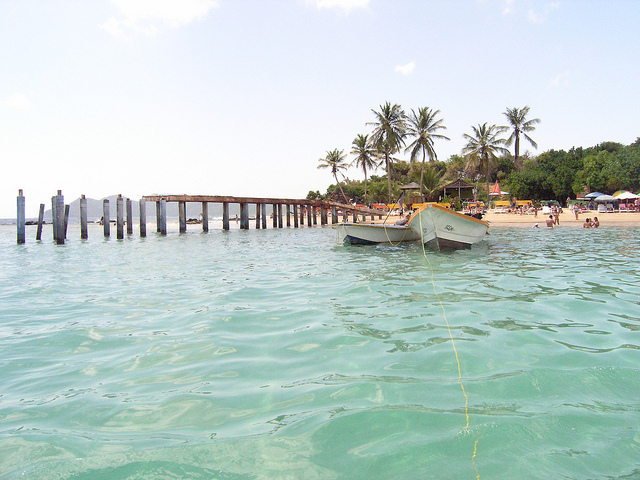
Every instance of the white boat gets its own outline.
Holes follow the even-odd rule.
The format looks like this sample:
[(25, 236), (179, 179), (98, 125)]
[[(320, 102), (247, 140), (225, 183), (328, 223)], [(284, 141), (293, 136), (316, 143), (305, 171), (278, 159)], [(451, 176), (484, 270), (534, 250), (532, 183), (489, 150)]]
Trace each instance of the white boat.
[(338, 230), (342, 237), (343, 244), (370, 244), (410, 242), (420, 240), (421, 236), (419, 231), (413, 229), (406, 225), (367, 224), (347, 223), (343, 224), (334, 225), (333, 228)]
[(408, 225), (422, 240), (425, 245), (436, 250), (465, 248), (482, 241), (485, 237), (489, 228), (488, 222), (433, 204), (426, 204), (413, 213), (409, 220)]

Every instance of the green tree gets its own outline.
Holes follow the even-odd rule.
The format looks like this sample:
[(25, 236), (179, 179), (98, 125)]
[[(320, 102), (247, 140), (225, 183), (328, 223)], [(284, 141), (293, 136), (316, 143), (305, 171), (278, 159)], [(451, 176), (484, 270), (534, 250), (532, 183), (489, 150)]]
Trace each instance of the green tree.
[(356, 156), (352, 164), (354, 164), (363, 170), (365, 178), (364, 202), (366, 205), (368, 196), (367, 193), (367, 171), (371, 171), (378, 167), (379, 162), (376, 156), (376, 149), (372, 146), (368, 135), (358, 134), (356, 138), (353, 140), (351, 154)]
[(504, 113), (513, 131), (506, 141), (507, 146), (514, 144), (514, 164), (518, 166), (520, 139), (520, 135), (523, 135), (526, 140), (535, 148), (537, 149), (537, 144), (527, 133), (535, 130), (535, 125), (541, 122), (538, 118), (527, 120), (526, 117), (529, 113), (530, 107), (526, 106), (520, 109), (516, 107), (512, 109), (507, 108), (506, 112)]
[(392, 105), (388, 101), (384, 105), (380, 105), (380, 111), (372, 110), (377, 120), (366, 124), (375, 126), (372, 135), (372, 142), (377, 150), (385, 160), (385, 167), (387, 172), (388, 190), (388, 201), (391, 202), (391, 167), (392, 155), (398, 151), (404, 145), (404, 141), (406, 129), (406, 116), (400, 105), (396, 104)]
[(498, 136), (507, 131), (507, 127), (485, 124), (472, 127), (474, 135), (464, 134), (463, 137), (468, 142), (463, 149), (463, 153), (467, 159), (470, 165), (475, 165), (479, 171), (484, 168), (486, 178), (487, 194), (487, 204), (489, 200), (490, 165), (497, 159), (497, 153), (505, 155), (509, 154), (508, 150), (504, 147), (506, 140)]
[(340, 190), (346, 202), (348, 203), (348, 200), (341, 186), (337, 176), (338, 172), (342, 171), (347, 169), (347, 165), (345, 161), (346, 157), (343, 152), (343, 150), (334, 149), (334, 150), (325, 152), (327, 153), (325, 158), (319, 159), (320, 164), (317, 168), (319, 169), (330, 168), (331, 172), (335, 179), (336, 183)]
[(425, 167), (425, 160), (428, 155), (430, 163), (438, 160), (434, 147), (434, 139), (441, 139), (450, 140), (445, 136), (437, 133), (438, 130), (446, 129), (446, 126), (442, 125), (443, 119), (435, 118), (440, 114), (440, 110), (433, 110), (428, 107), (419, 108), (417, 115), (413, 108), (408, 118), (408, 126), (406, 132), (408, 136), (414, 137), (414, 141), (406, 148), (405, 153), (411, 151), (411, 162), (416, 161), (417, 156), (422, 152), (422, 160), (420, 182), (420, 195), (423, 199), (423, 186)]

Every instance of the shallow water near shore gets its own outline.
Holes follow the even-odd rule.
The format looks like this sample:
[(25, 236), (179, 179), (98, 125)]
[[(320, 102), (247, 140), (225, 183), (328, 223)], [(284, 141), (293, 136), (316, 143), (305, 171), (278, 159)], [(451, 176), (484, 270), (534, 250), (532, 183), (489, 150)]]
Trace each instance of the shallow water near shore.
[(0, 226), (0, 479), (391, 479), (640, 479), (640, 228), (622, 228), (533, 230), (520, 228), (493, 229), (485, 242), (471, 249), (446, 253), (425, 252), (419, 245), (342, 247), (331, 228), (278, 229), (200, 233), (198, 226), (189, 226), (189, 233), (158, 237), (151, 227), (147, 238), (103, 239), (100, 226), (92, 225), (88, 241), (80, 241), (77, 226), (72, 226), (66, 246), (54, 245), (46, 228), (41, 242), (34, 241), (35, 229), (27, 228), (27, 245), (15, 245), (15, 227)]

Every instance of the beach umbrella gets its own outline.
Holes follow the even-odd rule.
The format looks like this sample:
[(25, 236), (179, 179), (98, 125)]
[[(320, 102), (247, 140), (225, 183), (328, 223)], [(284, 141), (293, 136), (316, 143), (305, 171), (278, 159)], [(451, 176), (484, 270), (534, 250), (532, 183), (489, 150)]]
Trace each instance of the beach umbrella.
[(601, 193), (602, 192), (593, 192), (586, 195), (585, 194), (585, 198), (592, 199), (596, 198), (605, 194)]
[(623, 192), (618, 195), (614, 195), (615, 198), (619, 200), (635, 199), (640, 198), (640, 196), (634, 194), (628, 191), (621, 191)]
[(598, 202), (610, 202), (618, 200), (614, 197), (610, 195), (604, 195), (604, 194), (595, 198), (595, 201)]

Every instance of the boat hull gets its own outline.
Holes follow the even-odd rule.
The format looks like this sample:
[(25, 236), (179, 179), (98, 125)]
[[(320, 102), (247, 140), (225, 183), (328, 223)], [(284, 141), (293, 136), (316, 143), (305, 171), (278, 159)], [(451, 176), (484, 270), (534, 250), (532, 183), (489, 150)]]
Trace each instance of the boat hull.
[(427, 247), (437, 250), (447, 250), (467, 248), (482, 241), (488, 232), (489, 226), (487, 222), (435, 205), (428, 204), (422, 207), (411, 216), (408, 226), (420, 236)]
[(396, 243), (417, 241), (421, 238), (420, 233), (407, 226), (376, 224), (350, 224), (336, 224), (333, 228), (337, 229), (341, 234), (343, 243), (348, 244), (365, 245), (387, 243), (395, 244)]

